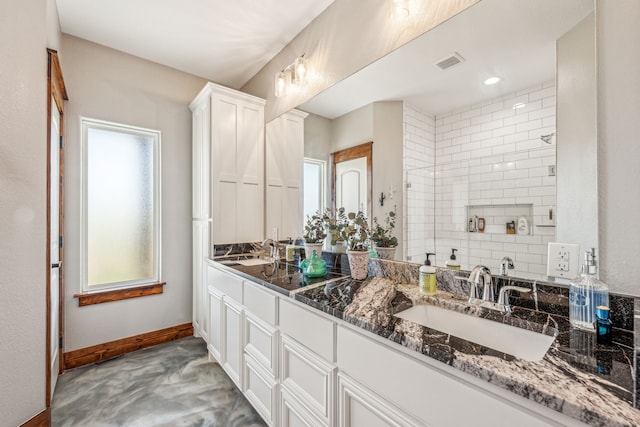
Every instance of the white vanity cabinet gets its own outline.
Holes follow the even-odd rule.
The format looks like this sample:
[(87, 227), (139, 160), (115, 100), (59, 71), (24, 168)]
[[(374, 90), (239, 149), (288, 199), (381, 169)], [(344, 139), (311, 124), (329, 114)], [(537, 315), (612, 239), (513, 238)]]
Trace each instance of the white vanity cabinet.
[(268, 424), (272, 426), (335, 426), (344, 427), (468, 425), (493, 427), (502, 424), (529, 427), (550, 426), (583, 426), (579, 421), (401, 346), (250, 281), (215, 267), (208, 265), (209, 304), (210, 312), (209, 352), (221, 365)]
[(207, 270), (207, 280), (209, 296), (210, 329), (208, 347), (210, 356), (218, 362), (233, 381), (269, 425), (276, 425), (279, 406), (278, 383), (277, 379), (278, 347), (277, 313), (278, 297), (273, 293), (256, 284), (208, 265)]
[(277, 227), (282, 238), (295, 238), (301, 236), (303, 231), (303, 176), (304, 154), (304, 120), (308, 114), (297, 110), (292, 110), (267, 123), (266, 128), (265, 158), (266, 168), (266, 230), (268, 234)]

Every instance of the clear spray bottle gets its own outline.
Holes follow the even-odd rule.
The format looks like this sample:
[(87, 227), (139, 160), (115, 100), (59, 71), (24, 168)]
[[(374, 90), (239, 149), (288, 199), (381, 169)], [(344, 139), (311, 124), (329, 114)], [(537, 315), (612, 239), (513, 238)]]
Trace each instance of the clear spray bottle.
[(609, 290), (608, 286), (597, 278), (597, 270), (595, 258), (595, 247), (590, 250), (585, 252), (585, 261), (581, 268), (581, 275), (570, 282), (569, 305), (569, 318), (571, 326), (581, 329), (591, 331), (595, 331), (596, 321), (596, 311), (598, 306), (609, 307)]

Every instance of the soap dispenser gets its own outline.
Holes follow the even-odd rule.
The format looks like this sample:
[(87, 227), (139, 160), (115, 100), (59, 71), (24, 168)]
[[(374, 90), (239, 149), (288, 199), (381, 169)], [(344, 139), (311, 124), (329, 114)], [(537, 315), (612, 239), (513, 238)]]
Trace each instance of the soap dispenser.
[(426, 253), (426, 259), (424, 264), (419, 269), (419, 288), (421, 293), (429, 295), (432, 295), (436, 293), (436, 268), (431, 265), (431, 260), (428, 258), (432, 255), (435, 255), (435, 253)]
[(455, 248), (451, 248), (451, 254), (449, 259), (445, 264), (447, 268), (456, 270), (460, 270), (460, 262), (456, 257), (455, 252), (459, 250)]
[(570, 282), (569, 303), (569, 318), (571, 326), (581, 329), (591, 331), (595, 331), (596, 325), (596, 316), (597, 306), (609, 307), (609, 290), (608, 286), (597, 278), (597, 273), (595, 247), (590, 251), (586, 251), (584, 264), (581, 267), (581, 275)]

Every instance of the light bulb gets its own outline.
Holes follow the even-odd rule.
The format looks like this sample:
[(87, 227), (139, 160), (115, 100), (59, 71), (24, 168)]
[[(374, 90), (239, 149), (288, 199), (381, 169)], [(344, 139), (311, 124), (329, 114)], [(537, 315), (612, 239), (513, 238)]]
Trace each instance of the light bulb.
[(494, 77), (496, 76), (488, 78), (484, 82), (484, 84), (489, 86), (497, 83), (501, 80), (499, 77)]
[(307, 83), (307, 72), (306, 59), (302, 56), (297, 58), (294, 62), (292, 77), (292, 85), (303, 86)]
[(285, 74), (283, 71), (276, 73), (275, 78), (275, 89), (274, 87), (276, 97), (281, 97), (286, 95), (286, 78)]
[(396, 17), (401, 18), (403, 18), (409, 16), (410, 12), (409, 7), (409, 0), (392, 0), (394, 13)]

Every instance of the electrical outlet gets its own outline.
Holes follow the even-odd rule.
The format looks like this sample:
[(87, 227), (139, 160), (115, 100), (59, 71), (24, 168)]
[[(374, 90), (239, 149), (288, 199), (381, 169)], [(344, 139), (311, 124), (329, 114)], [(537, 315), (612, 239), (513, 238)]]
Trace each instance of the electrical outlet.
[(548, 247), (547, 275), (551, 277), (557, 277), (567, 279), (571, 279), (578, 276), (578, 266), (579, 258), (578, 254), (579, 250), (579, 245), (575, 244), (560, 243), (554, 242), (549, 242)]

